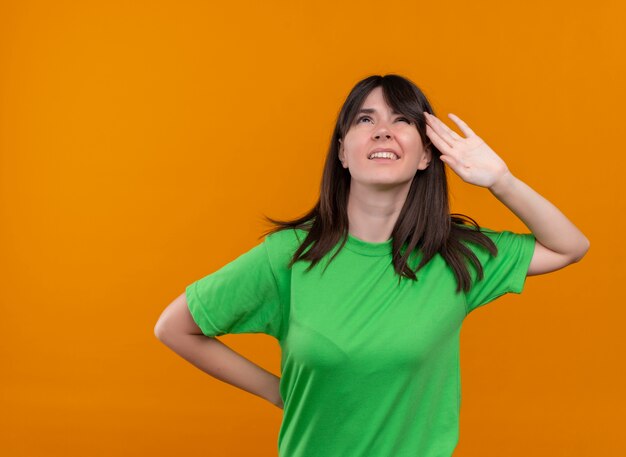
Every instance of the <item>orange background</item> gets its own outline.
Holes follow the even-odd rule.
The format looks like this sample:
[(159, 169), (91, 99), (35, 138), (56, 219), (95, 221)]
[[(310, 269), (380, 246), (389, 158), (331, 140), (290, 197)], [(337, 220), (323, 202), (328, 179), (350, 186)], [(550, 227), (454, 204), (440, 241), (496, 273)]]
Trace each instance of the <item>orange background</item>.
[[(618, 1), (558, 2), (328, 2), (75, 1), (44, 2), (13, 0), (0, 5), (0, 204), (1, 292), (0, 454), (8, 456), (274, 455), (282, 411), (268, 402), (202, 373), (159, 342), (152, 331), (161, 312), (188, 284), (212, 272), (260, 242), (264, 214), (284, 219), (300, 215), (315, 203), (324, 159), (336, 114), (353, 84), (369, 74), (397, 73), (409, 77), (425, 91), (440, 118), (452, 126), (448, 112), (457, 114), (506, 161), (513, 173), (562, 210), (592, 242), (584, 261), (551, 274), (528, 278), (523, 295), (507, 295), (470, 315), (462, 329), (462, 406), (460, 440), (455, 456), (626, 456), (626, 445), (618, 438), (623, 430), (625, 363), (623, 286), (625, 249), (618, 231), (625, 224), (623, 126), (625, 63), (624, 11)], [(527, 232), (526, 227), (487, 190), (464, 183), (450, 169), (452, 210), (470, 215), (485, 227)], [(225, 335), (221, 341), (279, 376), (280, 346), (268, 335)]]

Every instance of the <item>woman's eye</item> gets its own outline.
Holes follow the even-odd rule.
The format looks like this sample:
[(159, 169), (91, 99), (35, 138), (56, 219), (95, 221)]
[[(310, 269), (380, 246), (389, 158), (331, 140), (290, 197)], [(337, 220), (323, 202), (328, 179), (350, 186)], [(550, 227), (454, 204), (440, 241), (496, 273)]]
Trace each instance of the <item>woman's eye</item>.
[[(371, 121), (371, 118), (368, 116), (362, 116), (357, 119), (357, 123), (360, 123), (361, 121), (366, 119)], [(404, 117), (401, 117), (396, 119), (397, 120), (402, 120), (408, 123), (409, 124), (411, 124), (411, 121)]]

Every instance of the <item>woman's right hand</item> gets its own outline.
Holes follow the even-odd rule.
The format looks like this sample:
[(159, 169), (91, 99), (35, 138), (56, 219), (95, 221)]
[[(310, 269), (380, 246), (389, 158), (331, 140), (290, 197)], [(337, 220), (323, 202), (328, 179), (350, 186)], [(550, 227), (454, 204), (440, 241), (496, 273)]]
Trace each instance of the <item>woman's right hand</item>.
[(281, 409), (284, 409), (284, 406), (283, 401), (279, 393), (278, 398), (276, 401), (272, 402), (273, 404)]

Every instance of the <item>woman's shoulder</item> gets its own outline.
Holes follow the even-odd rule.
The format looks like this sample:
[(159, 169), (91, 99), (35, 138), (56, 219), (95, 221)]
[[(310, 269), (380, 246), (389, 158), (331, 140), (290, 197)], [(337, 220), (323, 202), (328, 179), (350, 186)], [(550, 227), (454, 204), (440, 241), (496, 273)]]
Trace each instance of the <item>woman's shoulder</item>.
[(306, 238), (307, 232), (306, 230), (293, 228), (285, 228), (269, 234), (265, 236), (266, 241), (273, 246), (285, 246), (285, 245), (290, 247), (296, 244), (299, 246), (304, 240)]
[(302, 229), (286, 228), (266, 235), (264, 242), (267, 248), (269, 257), (276, 266), (280, 265), (285, 266), (290, 260), (295, 252), (305, 239), (308, 232)]
[[(534, 245), (534, 235), (531, 233), (519, 233), (515, 231), (505, 229), (499, 230), (486, 227), (475, 227), (465, 226), (464, 228), (482, 234), (482, 239), (478, 241), (476, 233), (458, 240), (469, 248), (481, 261), (492, 256), (491, 249), (495, 246), (496, 252), (502, 251), (506, 253), (512, 250), (517, 251), (524, 249), (529, 245)], [(488, 248), (489, 241), (494, 245)]]
[[(462, 234), (458, 235), (458, 241), (469, 249), (480, 258), (485, 255), (488, 255), (489, 251), (486, 246), (487, 241), (484, 239), (486, 238), (494, 244), (497, 245), (498, 241), (504, 232), (485, 227), (478, 227), (470, 225), (455, 224), (460, 229), (475, 233), (469, 233), (465, 235)], [(478, 240), (479, 237), (483, 239)]]
[(502, 231), (495, 230), (487, 227), (477, 227), (472, 225), (453, 223), (458, 229), (481, 233), (491, 238), (497, 237)]

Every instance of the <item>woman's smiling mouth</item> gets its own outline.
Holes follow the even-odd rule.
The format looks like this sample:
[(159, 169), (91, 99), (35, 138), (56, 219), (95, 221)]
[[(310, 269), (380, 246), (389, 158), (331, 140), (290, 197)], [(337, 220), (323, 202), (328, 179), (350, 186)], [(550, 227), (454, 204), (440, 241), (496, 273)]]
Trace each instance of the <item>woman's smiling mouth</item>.
[(391, 160), (393, 161), (398, 160), (399, 157), (394, 153), (389, 151), (384, 151), (380, 152), (375, 152), (371, 154), (368, 158), (370, 160), (380, 161)]

